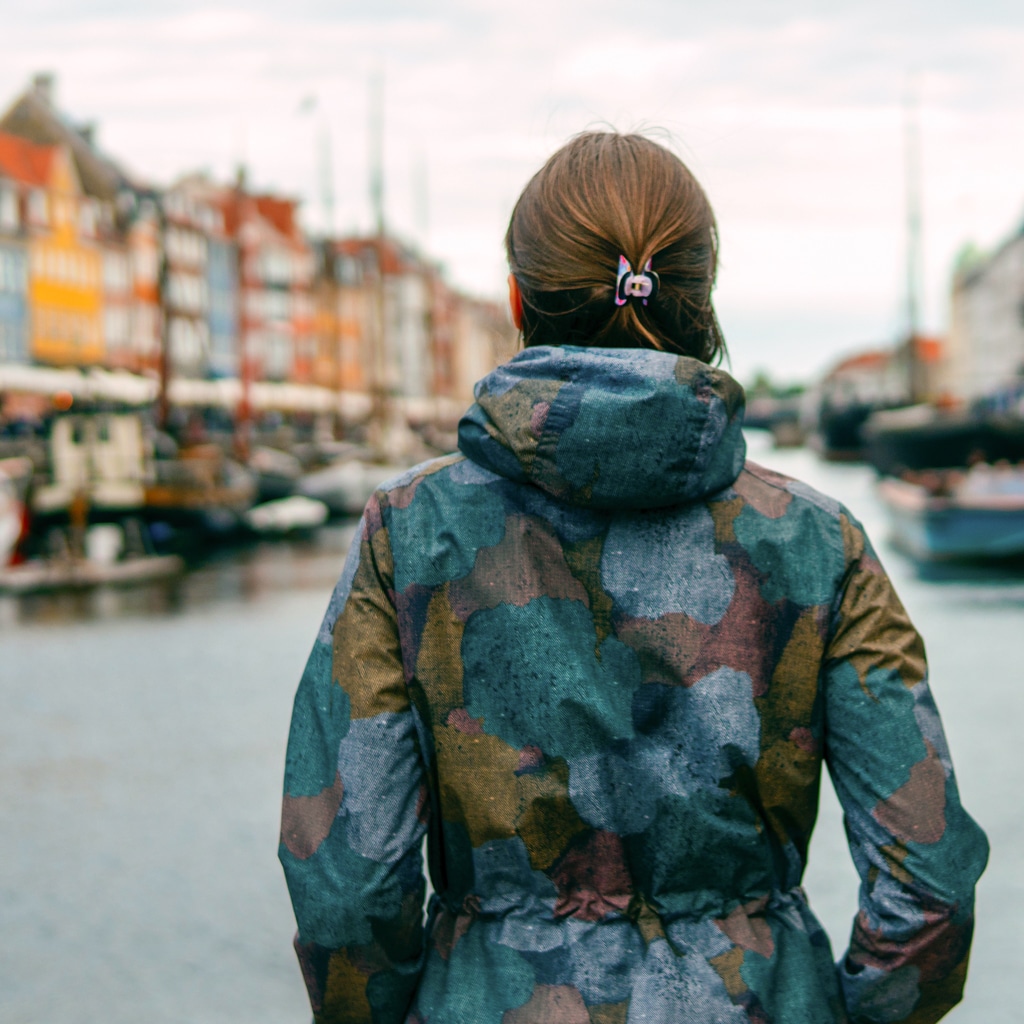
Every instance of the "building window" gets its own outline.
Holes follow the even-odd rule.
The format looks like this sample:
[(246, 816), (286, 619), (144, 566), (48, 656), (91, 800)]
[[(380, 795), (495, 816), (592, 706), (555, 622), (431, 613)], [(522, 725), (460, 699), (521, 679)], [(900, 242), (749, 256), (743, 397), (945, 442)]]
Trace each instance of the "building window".
[(88, 236), (94, 236), (96, 231), (97, 216), (96, 207), (93, 201), (89, 200), (82, 201), (79, 213), (79, 227), (81, 232)]
[(0, 230), (11, 231), (18, 230), (19, 224), (17, 194), (13, 187), (0, 187)]
[(43, 225), (47, 224), (49, 219), (48, 212), (48, 205), (47, 196), (45, 192), (39, 189), (34, 189), (29, 193), (28, 206), (29, 217), (34, 223)]

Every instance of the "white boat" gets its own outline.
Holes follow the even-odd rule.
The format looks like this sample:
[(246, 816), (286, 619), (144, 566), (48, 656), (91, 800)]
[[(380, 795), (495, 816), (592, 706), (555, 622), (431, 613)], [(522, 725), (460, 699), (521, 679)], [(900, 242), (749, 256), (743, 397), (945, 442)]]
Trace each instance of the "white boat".
[(80, 558), (30, 560), (19, 564), (0, 569), (0, 593), (16, 594), (89, 589), (101, 586), (120, 586), (141, 584), (170, 578), (183, 572), (185, 565), (180, 557), (172, 555), (142, 555), (121, 561), (101, 562)]
[(283, 535), (288, 533), (312, 530), (320, 526), (327, 520), (329, 513), (328, 506), (322, 501), (301, 495), (292, 496), (263, 503), (248, 510), (245, 514), (245, 521), (249, 528), (257, 533), (265, 535)]
[(12, 560), (19, 544), (23, 539), (27, 526), (26, 494), (33, 470), (31, 460), (21, 457), (0, 459), (0, 567), (7, 566)]

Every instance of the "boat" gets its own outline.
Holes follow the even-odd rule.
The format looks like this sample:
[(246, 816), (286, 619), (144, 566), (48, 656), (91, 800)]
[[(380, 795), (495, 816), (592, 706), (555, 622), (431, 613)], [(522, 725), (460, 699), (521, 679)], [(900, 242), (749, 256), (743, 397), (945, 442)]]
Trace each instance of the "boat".
[(249, 529), (257, 534), (265, 536), (281, 536), (298, 533), (307, 533), (319, 527), (327, 520), (329, 513), (328, 507), (324, 502), (301, 495), (291, 496), (262, 503), (248, 510), (245, 514), (245, 522)]
[(91, 521), (115, 521), (125, 516), (138, 515), (144, 506), (146, 481), (148, 476), (147, 457), (142, 420), (136, 412), (105, 412), (69, 413), (57, 417), (52, 424), (47, 443), (47, 469), (36, 475), (30, 494), (31, 511), (34, 519), (48, 522), (66, 520), (74, 514), (78, 505), (84, 506)]
[(406, 463), (372, 461), (358, 457), (348, 457), (335, 462), (326, 467), (307, 474), (301, 478), (297, 489), (299, 494), (322, 501), (334, 516), (359, 516), (373, 492), (384, 482), (404, 472), (408, 467)]
[(8, 566), (20, 558), (20, 548), (28, 532), (28, 510), (26, 499), (34, 468), (31, 459), (24, 457), (0, 458), (0, 567)]
[(288, 452), (267, 446), (255, 446), (252, 451), (247, 463), (249, 470), (255, 474), (257, 486), (257, 500), (261, 503), (287, 498), (293, 494), (303, 471), (302, 463), (296, 456)]
[(241, 464), (227, 457), (216, 444), (199, 444), (180, 449), (174, 458), (152, 460), (150, 478), (146, 481), (143, 493), (145, 519), (152, 523), (159, 522), (201, 536), (222, 536), (233, 532), (244, 526), (244, 515), (253, 505), (257, 496), (257, 483), (254, 475)]
[(825, 460), (836, 462), (861, 462), (865, 455), (865, 442), (862, 431), (869, 418), (884, 407), (873, 401), (853, 401), (843, 402), (827, 399), (822, 402), (819, 410), (814, 446)]
[(885, 477), (878, 483), (878, 493), (889, 515), (893, 541), (902, 550), (920, 561), (1002, 561), (1024, 557), (1024, 464), (978, 464), (965, 471), (931, 471), (905, 474), (903, 478)]
[(90, 589), (102, 586), (129, 586), (169, 579), (181, 574), (185, 568), (184, 560), (177, 555), (139, 555), (108, 562), (70, 556), (32, 559), (0, 569), (0, 593), (17, 595), (33, 593)]
[(27, 495), (33, 475), (33, 463), (27, 458), (0, 459), (0, 594), (18, 594), (86, 589), (102, 586), (131, 585), (174, 577), (185, 569), (184, 560), (174, 555), (158, 555), (146, 550), (141, 525), (137, 519), (126, 520), (127, 528), (119, 523), (101, 522), (90, 525), (83, 519), (77, 521), (74, 508), (68, 531), (52, 529), (47, 536), (51, 548), (45, 553), (24, 558), (29, 524)]
[(881, 475), (898, 476), (905, 471), (964, 468), (974, 463), (996, 463), (1002, 460), (1017, 461), (1024, 459), (1024, 424), (1019, 416), (997, 415), (981, 407), (947, 409), (925, 404), (920, 404), (896, 410), (880, 411), (870, 417), (862, 431), (866, 446), (866, 459)]

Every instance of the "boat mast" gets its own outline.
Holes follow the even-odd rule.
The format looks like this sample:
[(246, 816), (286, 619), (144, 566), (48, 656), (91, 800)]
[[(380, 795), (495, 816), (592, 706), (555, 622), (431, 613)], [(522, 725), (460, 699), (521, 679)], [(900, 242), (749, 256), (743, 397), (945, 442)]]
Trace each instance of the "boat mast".
[(385, 457), (389, 439), (390, 415), (388, 388), (386, 307), (384, 274), (385, 238), (383, 145), (383, 71), (379, 69), (371, 75), (369, 86), (369, 195), (374, 222), (374, 248), (376, 260), (373, 299), (373, 329), (370, 340), (372, 349), (368, 363), (370, 371), (371, 417), (371, 443), (379, 457)]
[(156, 416), (157, 426), (162, 431), (168, 431), (170, 416), (170, 381), (172, 372), (170, 318), (168, 305), (169, 293), (170, 264), (167, 248), (168, 226), (163, 196), (154, 192), (153, 199), (156, 216), (156, 239), (158, 250), (157, 296), (160, 338), (159, 364), (158, 368), (159, 376)]
[(908, 82), (904, 105), (904, 154), (906, 221), (906, 339), (909, 373), (908, 384), (912, 403), (922, 399), (922, 384), (917, 349), (920, 326), (923, 267), (920, 133), (918, 103), (915, 77), (911, 76)]

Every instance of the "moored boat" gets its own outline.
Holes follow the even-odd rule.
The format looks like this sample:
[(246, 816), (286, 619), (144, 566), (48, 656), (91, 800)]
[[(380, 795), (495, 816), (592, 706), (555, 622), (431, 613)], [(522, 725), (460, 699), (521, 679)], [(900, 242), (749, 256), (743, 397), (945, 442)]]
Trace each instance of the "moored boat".
[(251, 531), (262, 536), (280, 536), (313, 531), (324, 523), (329, 515), (328, 507), (324, 502), (301, 495), (293, 495), (256, 505), (245, 513), (246, 524)]
[(128, 586), (164, 580), (182, 573), (185, 567), (184, 560), (175, 555), (138, 555), (118, 561), (96, 561), (79, 557), (34, 559), (0, 569), (0, 593), (17, 594), (90, 589), (102, 586)]
[(407, 464), (371, 461), (356, 457), (350, 457), (308, 474), (299, 481), (298, 493), (323, 502), (334, 516), (359, 516), (374, 490), (385, 481), (402, 473), (408, 468)]
[(913, 557), (923, 561), (960, 560), (1006, 560), (1024, 557), (1024, 466), (979, 464), (964, 472), (932, 472), (907, 475), (903, 478), (883, 478), (879, 484), (879, 495), (889, 514), (894, 543)]
[(997, 416), (982, 409), (960, 408), (939, 408), (929, 405), (917, 405), (895, 410), (880, 411), (872, 415), (863, 428), (867, 460), (880, 474), (897, 476), (905, 471), (963, 468), (978, 462), (994, 463), (1004, 459), (1014, 461), (1024, 458), (1024, 425), (1019, 416)]

